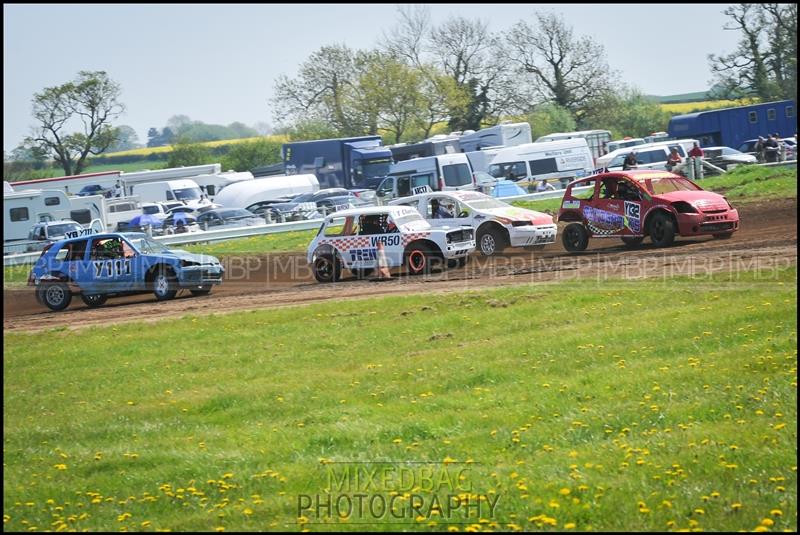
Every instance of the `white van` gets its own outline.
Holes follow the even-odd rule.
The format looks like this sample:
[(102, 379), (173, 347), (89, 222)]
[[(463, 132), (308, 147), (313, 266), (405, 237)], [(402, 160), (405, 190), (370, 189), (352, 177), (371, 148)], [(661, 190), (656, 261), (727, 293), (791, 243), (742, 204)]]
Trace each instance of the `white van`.
[(196, 209), (206, 205), (211, 204), (209, 200), (203, 197), (202, 193), (197, 183), (189, 179), (183, 179), (179, 180), (172, 180), (142, 183), (134, 185), (132, 189), (132, 194), (138, 196), (144, 202), (182, 201), (187, 205)]
[(402, 197), (414, 194), (414, 190), (419, 187), (425, 186), (434, 191), (463, 190), (473, 190), (477, 189), (475, 178), (468, 157), (463, 153), (458, 153), (407, 160), (393, 164), (390, 168), (390, 176), (383, 180), (376, 191), (377, 196), (382, 203), (394, 198)]
[(666, 162), (669, 155), (671, 147), (676, 147), (681, 158), (686, 158), (688, 152), (691, 148), (696, 140), (692, 139), (682, 139), (684, 140), (665, 141), (654, 143), (645, 144), (619, 149), (597, 159), (596, 164), (598, 168), (606, 168), (609, 170), (621, 170), (625, 159), (630, 152), (635, 152), (637, 161), (636, 169), (649, 169), (666, 170)]
[(627, 138), (627, 139), (612, 141), (608, 142), (607, 147), (608, 154), (616, 150), (623, 148), (627, 148), (648, 143), (644, 138)]
[(522, 145), (499, 150), (488, 169), (488, 173), (492, 176), (499, 179), (507, 179), (515, 181), (561, 180), (564, 187), (569, 181), (591, 174), (594, 167), (592, 154), (585, 138), (578, 137), (559, 141), (539, 142)]

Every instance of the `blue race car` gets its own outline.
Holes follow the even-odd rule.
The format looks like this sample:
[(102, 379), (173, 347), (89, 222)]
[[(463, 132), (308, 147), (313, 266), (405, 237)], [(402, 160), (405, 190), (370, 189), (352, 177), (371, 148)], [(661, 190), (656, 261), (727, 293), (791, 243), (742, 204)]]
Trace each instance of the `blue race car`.
[(141, 233), (107, 233), (76, 236), (74, 232), (71, 237), (55, 242), (46, 248), (33, 267), (28, 279), (28, 286), (35, 286), (37, 301), (54, 311), (59, 311), (68, 307), (74, 293), (79, 293), (85, 304), (90, 307), (96, 307), (105, 303), (108, 297), (152, 291), (158, 300), (173, 299), (179, 289), (189, 289), (193, 295), (205, 295), (209, 293), (213, 285), (221, 283), (224, 270), (218, 259), (212, 256), (193, 254), (183, 251), (172, 251)]

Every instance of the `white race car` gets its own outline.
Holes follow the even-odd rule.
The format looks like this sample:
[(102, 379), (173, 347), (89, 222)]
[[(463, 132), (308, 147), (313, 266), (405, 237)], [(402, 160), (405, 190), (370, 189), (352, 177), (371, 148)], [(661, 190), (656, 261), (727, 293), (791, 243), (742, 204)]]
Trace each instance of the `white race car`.
[(317, 235), (308, 246), (307, 257), (318, 282), (334, 282), (340, 279), (342, 267), (348, 269), (358, 278), (369, 276), (378, 265), (378, 244), (382, 243), (389, 268), (406, 266), (411, 274), (428, 273), (434, 267), (445, 265), (449, 267), (462, 266), (466, 263), (469, 253), (475, 249), (474, 229), (466, 225), (455, 224), (448, 228), (432, 228), (415, 209), (401, 206), (380, 206), (345, 210), (336, 212), (326, 217)]
[(556, 241), (557, 226), (550, 215), (522, 208), (515, 207), (482, 193), (467, 191), (444, 191), (440, 192), (427, 192), (391, 201), (389, 205), (403, 205), (417, 209), (432, 226), (465, 224), (473, 226), (476, 230), (476, 239), (478, 247), (483, 255), (491, 255), (501, 252), (507, 246), (537, 249)]

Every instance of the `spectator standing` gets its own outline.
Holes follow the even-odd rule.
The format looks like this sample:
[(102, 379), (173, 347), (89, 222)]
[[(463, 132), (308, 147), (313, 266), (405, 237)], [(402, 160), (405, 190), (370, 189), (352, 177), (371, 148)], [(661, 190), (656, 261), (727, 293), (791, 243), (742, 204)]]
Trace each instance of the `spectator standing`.
[(779, 146), (777, 140), (770, 134), (765, 144), (765, 158), (767, 163), (773, 163), (778, 161)]
[(762, 164), (765, 160), (765, 156), (764, 154), (765, 148), (765, 139), (761, 136), (759, 136), (758, 140), (755, 145), (754, 149), (756, 153), (757, 161)]
[(627, 155), (623, 163), (623, 170), (627, 170), (636, 168), (638, 164), (635, 151), (633, 151)]
[(702, 148), (700, 148), (699, 143), (700, 142), (694, 142), (692, 149), (688, 152), (688, 156), (697, 158), (698, 157), (702, 158), (704, 155)]

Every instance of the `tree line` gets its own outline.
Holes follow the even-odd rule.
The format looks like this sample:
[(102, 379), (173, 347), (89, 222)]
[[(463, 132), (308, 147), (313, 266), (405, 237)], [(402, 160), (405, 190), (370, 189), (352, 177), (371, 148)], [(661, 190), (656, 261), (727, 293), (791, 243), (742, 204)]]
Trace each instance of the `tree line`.
[[(493, 33), (485, 21), (454, 16), (435, 26), (426, 6), (399, 6), (397, 22), (371, 50), (354, 50), (342, 44), (323, 45), (301, 64), (295, 77), (279, 76), (271, 103), (279, 132), (297, 140), (380, 133), (388, 143), (422, 140), (439, 131), (477, 130), (506, 119), (530, 122), (534, 138), (557, 130), (608, 129), (615, 136), (643, 136), (666, 127), (670, 115), (638, 89), (622, 82), (620, 74), (609, 65), (604, 47), (590, 37), (578, 35), (558, 14), (537, 11), (531, 20), (518, 20), (507, 32)], [(4, 158), (5, 168), (20, 161), (55, 161), (68, 175), (83, 172), (92, 156), (138, 143), (131, 127), (111, 125), (126, 109), (120, 100), (121, 88), (102, 71), (81, 71), (75, 80), (36, 93), (32, 101), (35, 124), (20, 147)], [(736, 4), (725, 9), (726, 27), (742, 36), (735, 51), (707, 56), (717, 98), (756, 97), (764, 101), (796, 97), (796, 60), (797, 4), (762, 4)], [(239, 123), (212, 126), (177, 114), (162, 128), (150, 128), (147, 145), (174, 144), (183, 156), (176, 161), (210, 157), (190, 144), (201, 141), (246, 137), (266, 133)], [(248, 153), (237, 165), (274, 155), (275, 148), (264, 145), (259, 153), (255, 146), (238, 149)]]

